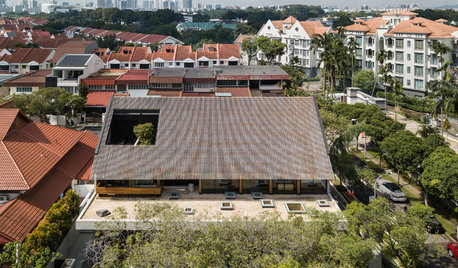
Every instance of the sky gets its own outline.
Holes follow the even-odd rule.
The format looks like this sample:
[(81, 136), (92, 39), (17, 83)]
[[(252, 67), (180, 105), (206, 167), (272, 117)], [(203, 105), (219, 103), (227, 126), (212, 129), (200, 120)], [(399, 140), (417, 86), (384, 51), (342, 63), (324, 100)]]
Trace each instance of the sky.
[[(365, 4), (369, 5), (369, 7), (396, 7), (402, 4), (411, 4), (416, 3), (420, 5), (420, 8), (426, 8), (437, 7), (445, 5), (456, 5), (458, 4), (457, 0), (437, 0), (433, 1), (429, 0), (417, 0), (413, 1), (405, 0), (351, 0), (344, 1), (340, 0), (193, 0), (193, 4), (197, 3), (210, 4), (220, 4), (223, 6), (237, 5), (243, 7), (251, 6), (258, 7), (256, 6), (277, 5), (297, 4), (312, 5), (321, 5), (322, 7), (331, 6), (336, 6), (339, 8), (349, 7), (350, 8), (357, 8)], [(59, 5), (64, 1), (73, 4), (78, 3), (95, 2), (98, 0), (58, 0)], [(7, 0), (7, 4), (15, 4), (20, 2), (20, 0)], [(50, 0), (38, 0), (39, 3), (46, 3)], [(142, 6), (143, 0), (138, 0), (139, 5)], [(183, 0), (177, 0), (181, 2)]]

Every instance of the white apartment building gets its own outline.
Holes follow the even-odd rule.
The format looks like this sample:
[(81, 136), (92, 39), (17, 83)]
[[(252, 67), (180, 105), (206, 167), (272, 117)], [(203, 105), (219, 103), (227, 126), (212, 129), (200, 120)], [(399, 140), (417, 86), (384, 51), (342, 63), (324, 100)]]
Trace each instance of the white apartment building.
[(345, 26), (345, 33), (347, 38), (354, 37), (359, 46), (356, 53), (357, 64), (360, 69), (371, 69), (378, 73), (379, 67), (375, 57), (378, 50), (385, 49), (388, 54), (388, 59), (385, 63), (391, 72), (390, 75), (394, 76), (403, 84), (404, 92), (407, 96), (414, 97), (424, 97), (427, 91), (426, 86), (429, 81), (439, 79), (443, 76), (437, 72), (439, 61), (438, 55), (433, 52), (432, 45), (436, 42), (440, 42), (445, 44), (451, 48), (451, 52), (444, 55), (445, 62), (451, 62), (453, 66), (458, 66), (458, 28), (445, 24), (447, 21), (442, 19), (434, 21), (419, 17), (417, 13), (402, 10), (396, 10), (390, 12), (384, 13), (379, 17), (367, 20), (355, 20), (353, 25)]
[[(314, 53), (310, 43), (315, 34), (321, 35), (322, 34), (327, 33), (332, 29), (329, 27), (324, 27), (320, 21), (299, 21), (291, 16), (284, 20), (268, 20), (258, 32), (257, 36), (266, 36), (273, 40), (279, 40), (287, 45), (286, 53), (275, 61), (279, 62), (283, 64), (288, 64), (293, 57), (299, 57), (299, 65), (305, 69), (307, 76), (312, 77), (317, 75), (317, 61), (318, 63), (317, 54), (319, 53)], [(265, 60), (265, 56), (260, 52), (258, 55), (258, 60)]]

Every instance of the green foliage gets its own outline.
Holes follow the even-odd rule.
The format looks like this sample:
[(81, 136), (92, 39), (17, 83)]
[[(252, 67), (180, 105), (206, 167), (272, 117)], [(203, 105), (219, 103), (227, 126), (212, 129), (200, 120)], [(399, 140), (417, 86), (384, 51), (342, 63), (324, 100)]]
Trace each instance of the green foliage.
[(401, 168), (401, 170), (409, 171), (411, 173), (415, 174), (419, 172), (419, 168), (418, 167), (422, 162), (425, 151), (425, 147), (421, 139), (411, 132), (406, 130), (395, 132), (380, 143), (380, 147), (382, 151), (387, 157), (389, 161), (397, 167)]
[[(400, 95), (402, 96), (398, 96), (398, 106), (418, 112), (425, 113), (430, 111), (431, 103), (432, 105), (432, 100), (427, 98), (421, 98), (423, 99), (409, 97), (405, 95)], [(388, 105), (394, 106), (395, 94), (391, 93), (387, 93), (386, 96), (387, 101)], [(381, 98), (385, 98), (385, 93), (383, 92), (377, 92), (376, 96)]]
[[(138, 203), (136, 207), (136, 218), (142, 228), (134, 233), (123, 232), (123, 223), (120, 221), (115, 224), (106, 223), (104, 227), (107, 231), (99, 234), (93, 241), (92, 245), (86, 249), (86, 254), (96, 266), (107, 267), (268, 267), (315, 267), (319, 266), (332, 267), (366, 267), (374, 255), (376, 245), (373, 240), (362, 237), (357, 233), (342, 232), (338, 230), (340, 214), (317, 212), (312, 221), (305, 221), (300, 217), (293, 217), (284, 220), (274, 213), (265, 213), (255, 218), (241, 217), (233, 217), (218, 221), (206, 221), (198, 215), (191, 221), (186, 219), (177, 207), (169, 205)], [(155, 221), (151, 222), (152, 217)]]
[(116, 40), (115, 35), (107, 35), (102, 38), (99, 38), (97, 39), (97, 43), (100, 48), (108, 48), (113, 51), (118, 49), (124, 42)]
[(267, 59), (267, 63), (273, 64), (273, 60), (278, 56), (284, 55), (285, 51), (286, 45), (280, 41), (278, 40), (271, 40), (267, 37), (265, 36), (261, 36), (256, 39), (256, 44), (260, 51), (264, 54)]
[(17, 43), (13, 46), (16, 48), (39, 48), (39, 45), (35, 43), (29, 43), (27, 44), (20, 42)]
[(193, 46), (193, 51), (197, 51), (195, 50), (200, 49), (204, 47), (204, 44), (215, 44), (215, 42), (213, 40), (209, 39), (202, 39)]
[(12, 107), (20, 109), (27, 114), (32, 115), (38, 115), (44, 120), (46, 114), (55, 114), (71, 116), (73, 109), (74, 113), (79, 113), (83, 110), (85, 102), (85, 98), (79, 95), (74, 95), (62, 89), (56, 88), (42, 88), (30, 94), (19, 94), (13, 95), (11, 99), (12, 103)]
[(350, 16), (347, 12), (339, 12), (334, 16), (338, 16), (338, 19), (333, 22), (333, 28), (335, 28), (347, 26), (353, 24), (353, 22)]
[(354, 76), (354, 86), (361, 88), (364, 92), (369, 93), (370, 93), (371, 89), (372, 89), (375, 82), (375, 76), (373, 71), (371, 70), (363, 70), (356, 72)]
[(242, 42), (241, 47), (242, 51), (244, 51), (248, 57), (248, 64), (251, 65), (252, 58), (255, 57), (259, 50), (255, 38), (245, 38)]
[(139, 124), (135, 126), (134, 125), (133, 131), (138, 140), (140, 145), (151, 145), (155, 143), (155, 129), (152, 123), (145, 123), (143, 124)]
[[(68, 190), (64, 197), (52, 206), (45, 215), (33, 232), (28, 235), (23, 244), (16, 242), (12, 242), (5, 245), (0, 256), (0, 266), (5, 265), (10, 265), (14, 267), (46, 267), (51, 257), (51, 252), (56, 251), (58, 247), (71, 227), (73, 218), (78, 215), (79, 209), (79, 196), (72, 190)], [(19, 263), (16, 263), (16, 247), (20, 248)]]
[(431, 20), (444, 19), (448, 20), (450, 22), (454, 21), (458, 21), (458, 11), (451, 9), (417, 9), (413, 12), (420, 14), (417, 16), (421, 17), (426, 18)]
[(237, 23), (234, 32), (234, 36), (237, 36), (241, 34), (256, 34), (258, 30), (247, 24), (243, 23)]
[(435, 151), (430, 154), (428, 158), (424, 159), (422, 166), (424, 170), (420, 178), (420, 180), (428, 192), (441, 198), (452, 198), (456, 200), (458, 199), (458, 156), (455, 152), (448, 148), (442, 147), (438, 147)]
[(384, 241), (386, 244), (386, 248), (391, 254), (399, 259), (403, 267), (416, 267), (421, 256), (431, 250), (426, 246), (426, 241), (428, 237), (424, 215), (432, 210), (422, 205), (416, 205), (411, 209), (413, 213), (403, 213), (399, 211), (391, 211), (387, 200), (383, 198), (378, 198), (367, 205), (354, 202), (348, 205), (344, 213), (348, 222), (347, 229), (352, 232), (359, 232), (379, 242)]

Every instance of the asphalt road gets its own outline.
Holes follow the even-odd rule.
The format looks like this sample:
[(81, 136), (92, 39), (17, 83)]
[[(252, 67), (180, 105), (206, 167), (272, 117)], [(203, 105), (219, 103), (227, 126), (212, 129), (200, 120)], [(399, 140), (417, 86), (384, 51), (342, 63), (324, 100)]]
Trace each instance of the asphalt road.
[(445, 250), (447, 245), (450, 241), (449, 237), (444, 234), (430, 234), (427, 241), (429, 245), (437, 244), (443, 249), (443, 253), (441, 250), (439, 257), (429, 256), (423, 259), (419, 266), (419, 267), (432, 268), (454, 268), (458, 267), (458, 260), (455, 259), (449, 256)]

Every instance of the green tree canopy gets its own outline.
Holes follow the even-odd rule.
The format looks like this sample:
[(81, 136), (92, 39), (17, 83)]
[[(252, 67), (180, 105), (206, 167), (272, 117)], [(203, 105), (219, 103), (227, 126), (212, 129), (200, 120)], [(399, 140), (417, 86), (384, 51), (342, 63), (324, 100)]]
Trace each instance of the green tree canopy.
[(270, 64), (273, 64), (273, 60), (278, 56), (284, 55), (285, 51), (286, 45), (280, 41), (278, 40), (271, 40), (267, 37), (265, 36), (261, 36), (256, 39), (256, 42), (257, 46), (265, 56)]
[(442, 198), (452, 198), (458, 201), (458, 156), (455, 152), (448, 148), (443, 147), (439, 147), (422, 162), (423, 172), (420, 178), (420, 180), (429, 193)]
[(242, 42), (241, 46), (242, 52), (243, 50), (246, 54), (248, 58), (248, 64), (251, 65), (251, 62), (254, 56), (255, 58), (257, 54), (259, 50), (259, 49), (257, 45), (256, 38), (245, 38)]
[(354, 85), (357, 87), (361, 88), (364, 92), (369, 93), (370, 93), (371, 89), (372, 89), (375, 82), (375, 76), (373, 71), (371, 70), (362, 70), (357, 72), (356, 72), (354, 76)]
[(140, 145), (151, 145), (155, 143), (155, 129), (152, 123), (145, 123), (143, 124), (139, 124), (135, 126), (134, 125), (133, 131), (138, 140)]

